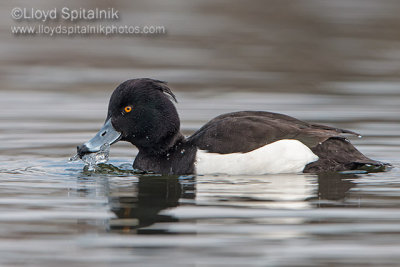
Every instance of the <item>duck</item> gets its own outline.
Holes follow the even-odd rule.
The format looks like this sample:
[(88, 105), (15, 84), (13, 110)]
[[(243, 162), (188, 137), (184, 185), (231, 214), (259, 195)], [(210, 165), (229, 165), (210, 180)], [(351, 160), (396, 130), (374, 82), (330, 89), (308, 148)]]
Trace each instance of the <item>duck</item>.
[(354, 147), (345, 135), (360, 135), (353, 131), (307, 122), (282, 114), (264, 111), (240, 111), (220, 115), (211, 120), (189, 137), (185, 137), (180, 130), (180, 119), (174, 103), (178, 103), (176, 97), (165, 81), (147, 78), (137, 78), (125, 81), (115, 89), (110, 98), (105, 123), (94, 137), (85, 143), (77, 147), (77, 153), (80, 158), (87, 154), (99, 152), (104, 144), (111, 145), (119, 141), (126, 141), (136, 146), (139, 151), (133, 162), (133, 168), (138, 171), (168, 175), (215, 174), (242, 175), (255, 175), (289, 173), (315, 173), (360, 170), (366, 167), (372, 167), (377, 170), (385, 170), (390, 164), (370, 159)]

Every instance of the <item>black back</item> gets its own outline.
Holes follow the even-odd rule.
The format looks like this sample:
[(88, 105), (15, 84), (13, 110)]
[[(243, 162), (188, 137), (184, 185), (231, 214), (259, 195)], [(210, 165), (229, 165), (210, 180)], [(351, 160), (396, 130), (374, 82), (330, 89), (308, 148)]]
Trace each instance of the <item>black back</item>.
[(312, 148), (332, 137), (339, 137), (343, 133), (357, 134), (353, 132), (321, 125), (311, 124), (286, 115), (276, 113), (257, 111), (242, 111), (220, 115), (206, 124), (188, 139), (201, 149), (214, 153), (223, 153), (221, 154), (240, 152), (245, 153), (253, 150), (270, 143), (283, 139), (295, 139), (300, 141), (309, 147)]

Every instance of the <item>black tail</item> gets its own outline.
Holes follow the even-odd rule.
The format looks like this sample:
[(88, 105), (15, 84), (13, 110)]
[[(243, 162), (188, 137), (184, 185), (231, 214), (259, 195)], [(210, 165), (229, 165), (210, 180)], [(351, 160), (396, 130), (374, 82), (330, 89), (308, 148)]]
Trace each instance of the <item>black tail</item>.
[(378, 172), (387, 170), (391, 168), (390, 164), (373, 160), (365, 156), (359, 151), (344, 137), (332, 137), (312, 148), (313, 153), (319, 157), (318, 161), (308, 164), (303, 171), (307, 173), (317, 173), (329, 171), (363, 170), (370, 172)]

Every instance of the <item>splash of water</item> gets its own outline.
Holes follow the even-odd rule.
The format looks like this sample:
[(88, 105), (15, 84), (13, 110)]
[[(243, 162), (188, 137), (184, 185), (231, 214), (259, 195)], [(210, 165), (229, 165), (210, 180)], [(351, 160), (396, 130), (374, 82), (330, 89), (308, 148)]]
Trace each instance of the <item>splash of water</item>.
[[(110, 146), (107, 142), (106, 144), (102, 145), (99, 151), (95, 153), (91, 153), (84, 155), (81, 159), (88, 167), (90, 169), (94, 169), (98, 164), (105, 163), (108, 161), (109, 157)], [(76, 155), (75, 155), (68, 160), (72, 161), (76, 161), (80, 159), (77, 153)]]

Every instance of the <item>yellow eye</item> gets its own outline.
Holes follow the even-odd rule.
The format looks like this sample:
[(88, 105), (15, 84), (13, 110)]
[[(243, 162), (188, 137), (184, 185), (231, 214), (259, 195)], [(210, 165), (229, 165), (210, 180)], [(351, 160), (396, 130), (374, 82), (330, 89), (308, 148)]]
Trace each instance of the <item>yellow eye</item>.
[(130, 106), (126, 106), (124, 109), (125, 112), (128, 113), (132, 111), (132, 107)]

